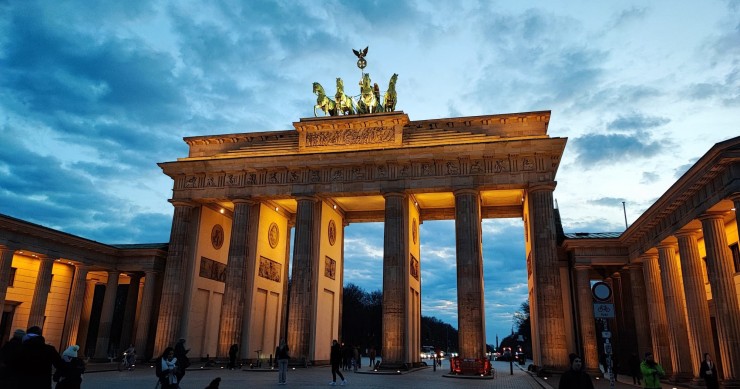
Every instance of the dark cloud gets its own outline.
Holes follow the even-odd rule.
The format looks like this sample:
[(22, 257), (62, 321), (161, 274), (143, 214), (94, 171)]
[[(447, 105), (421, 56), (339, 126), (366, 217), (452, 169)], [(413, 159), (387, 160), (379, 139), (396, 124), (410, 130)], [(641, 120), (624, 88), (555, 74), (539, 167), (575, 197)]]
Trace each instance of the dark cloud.
[(657, 181), (660, 177), (659, 173), (655, 172), (643, 172), (641, 177), (640, 184), (650, 184)]
[(607, 129), (612, 130), (638, 132), (648, 129), (658, 127), (666, 124), (670, 122), (670, 118), (651, 116), (647, 116), (640, 113), (634, 113), (627, 115), (621, 115), (607, 124)]
[(584, 168), (590, 168), (601, 163), (610, 164), (615, 164), (628, 158), (632, 160), (651, 157), (661, 152), (665, 149), (665, 145), (660, 142), (644, 139), (644, 134), (635, 135), (613, 134), (588, 134), (574, 138), (569, 142), (571, 146), (577, 154), (576, 162)]
[(606, 207), (617, 207), (622, 208), (622, 202), (627, 200), (623, 198), (605, 197), (601, 197), (603, 198), (599, 198), (588, 200), (589, 204)]

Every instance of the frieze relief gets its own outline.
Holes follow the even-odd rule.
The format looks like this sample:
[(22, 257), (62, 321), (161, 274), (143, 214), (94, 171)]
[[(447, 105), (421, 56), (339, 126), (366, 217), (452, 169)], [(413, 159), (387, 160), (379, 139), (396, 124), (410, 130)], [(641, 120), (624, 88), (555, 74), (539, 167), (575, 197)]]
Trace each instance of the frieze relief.
[(392, 127), (370, 127), (372, 128), (352, 129), (347, 129), (336, 131), (325, 131), (306, 133), (306, 147), (334, 146), (378, 144), (391, 143), (395, 141), (395, 129)]
[(406, 163), (392, 163), (376, 165), (364, 165), (308, 170), (297, 169), (293, 170), (282, 169), (257, 172), (230, 172), (219, 175), (213, 174), (205, 175), (201, 174), (184, 176), (178, 180), (178, 189), (218, 188), (223, 187), (241, 187), (269, 185), (287, 185), (305, 183), (324, 183), (366, 181), (405, 178), (421, 178), (439, 176), (501, 174), (517, 172), (545, 171), (545, 160), (541, 157), (521, 156), (502, 158), (487, 157), (476, 159), (464, 159), (425, 161)]

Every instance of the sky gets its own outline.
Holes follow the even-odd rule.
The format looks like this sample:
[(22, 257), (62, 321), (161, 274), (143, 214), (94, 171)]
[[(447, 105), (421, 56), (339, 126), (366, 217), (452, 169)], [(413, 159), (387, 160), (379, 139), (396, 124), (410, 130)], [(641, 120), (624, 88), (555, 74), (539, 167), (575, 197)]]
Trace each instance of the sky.
[[(566, 232), (621, 232), (645, 210), (715, 143), (740, 135), (740, 2), (734, 1), (454, 1), (197, 1), (131, 0), (123, 2), (0, 0), (0, 213), (104, 243), (168, 242), (173, 208), (169, 203), (173, 183), (156, 164), (188, 155), (182, 137), (292, 129), (292, 123), (313, 115), (312, 82), (319, 82), (332, 94), (336, 77), (343, 78), (348, 94), (361, 76), (352, 49), (368, 48), (366, 72), (382, 87), (397, 72), (398, 107), (413, 120), (550, 110), (549, 136), (568, 138), (554, 193)], [(483, 247), (487, 343), (511, 333), (514, 313), (527, 298), (523, 227), (520, 219), (484, 220)], [(454, 232), (453, 221), (434, 221), (421, 224), (422, 315), (436, 317), (457, 327)], [(345, 279), (368, 291), (379, 290), (382, 280), (383, 224), (352, 224), (346, 228)]]

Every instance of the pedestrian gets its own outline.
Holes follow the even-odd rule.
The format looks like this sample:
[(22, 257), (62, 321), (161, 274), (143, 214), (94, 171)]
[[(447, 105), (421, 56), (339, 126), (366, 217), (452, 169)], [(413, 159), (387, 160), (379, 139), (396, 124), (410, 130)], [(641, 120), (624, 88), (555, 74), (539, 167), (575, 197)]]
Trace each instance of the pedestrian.
[(82, 376), (85, 370), (85, 363), (78, 355), (79, 345), (70, 345), (62, 354), (62, 358), (65, 363), (64, 367), (55, 371), (54, 376), (54, 381), (58, 382), (55, 388), (58, 389), (80, 389), (82, 381)]
[(176, 373), (177, 377), (177, 383), (179, 384), (182, 380), (185, 374), (186, 370), (191, 364), (187, 354), (190, 350), (185, 348), (185, 338), (180, 338), (175, 346), (174, 351), (174, 355), (178, 363), (178, 368)]
[(583, 369), (583, 360), (576, 354), (572, 353), (569, 355), (570, 363), (570, 369), (563, 373), (560, 379), (558, 389), (594, 389), (594, 387), (591, 378)]
[(348, 371), (351, 369), (351, 362), (353, 354), (352, 347), (348, 344), (344, 343), (343, 342), (341, 346), (343, 361), (343, 370)]
[(376, 352), (376, 351), (374, 346), (371, 346), (369, 351), (368, 353), (370, 364), (370, 369), (374, 369), (375, 368)]
[(338, 375), (342, 380), (341, 385), (346, 385), (347, 382), (340, 370), (340, 366), (343, 360), (342, 351), (340, 346), (336, 338), (332, 343), (330, 354), (330, 358), (332, 377), (333, 381), (328, 384), (332, 386), (336, 385), (336, 376)]
[(289, 349), (286, 343), (285, 339), (281, 339), (279, 345), (276, 349), (276, 358), (278, 362), (278, 367), (279, 371), (278, 382), (281, 386), (286, 384), (288, 366), (289, 358)]
[(707, 389), (717, 389), (719, 388), (717, 371), (716, 364), (714, 364), (711, 357), (709, 353), (704, 353), (704, 357), (701, 363), (700, 372), (700, 377), (704, 379), (706, 384)]
[(177, 374), (177, 360), (174, 349), (171, 347), (167, 347), (162, 354), (157, 360), (155, 366), (155, 370), (156, 374), (159, 379), (162, 389), (175, 389), (179, 388)]
[(22, 340), (26, 333), (23, 329), (16, 329), (11, 339), (3, 345), (2, 349), (0, 349), (0, 388), (18, 388), (18, 373), (15, 365), (14, 364), (18, 358), (18, 354), (22, 345)]
[(352, 358), (353, 372), (356, 373), (358, 368), (360, 364), (360, 355), (359, 348), (356, 346), (351, 348), (353, 353)]
[(58, 352), (53, 346), (47, 345), (43, 336), (41, 328), (37, 326), (33, 326), (28, 328), (24, 337), (15, 362), (13, 362), (14, 368), (18, 373), (18, 377), (19, 387), (23, 388), (46, 389), (51, 389), (52, 385), (52, 366), (57, 369), (63, 369), (65, 364)]
[(229, 353), (229, 369), (232, 370), (236, 368), (236, 361), (238, 353), (239, 348), (238, 344), (233, 344), (230, 346)]
[(654, 360), (654, 356), (652, 352), (646, 352), (644, 361), (641, 363), (640, 368), (643, 377), (644, 385), (643, 387), (647, 389), (655, 389), (660, 388), (660, 378), (665, 377), (665, 372), (661, 365)]
[(633, 352), (630, 356), (628, 364), (629, 364), (630, 375), (632, 376), (634, 385), (641, 385), (641, 378), (642, 378), (640, 370), (640, 361), (637, 353)]

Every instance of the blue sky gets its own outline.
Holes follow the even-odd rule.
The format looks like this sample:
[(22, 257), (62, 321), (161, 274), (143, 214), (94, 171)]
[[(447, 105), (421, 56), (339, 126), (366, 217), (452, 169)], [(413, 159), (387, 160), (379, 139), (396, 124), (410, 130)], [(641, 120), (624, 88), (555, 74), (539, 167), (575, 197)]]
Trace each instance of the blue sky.
[[(333, 93), (334, 79), (341, 76), (349, 93), (359, 75), (351, 49), (369, 47), (367, 72), (382, 86), (397, 72), (398, 108), (414, 120), (541, 110), (552, 110), (549, 135), (569, 138), (559, 172), (555, 192), (566, 232), (603, 232), (624, 230), (623, 200), (627, 205), (627, 219), (632, 222), (713, 144), (740, 134), (740, 3), (731, 1), (504, 2), (490, 1), (130, 1), (123, 2), (53, 1), (0, 1), (0, 213), (106, 243), (167, 242), (173, 209), (167, 201), (173, 183), (155, 164), (187, 155), (186, 136), (292, 129), (292, 122), (313, 115), (312, 82), (319, 82)], [(521, 220), (484, 221), (484, 262), (488, 343), (510, 332), (513, 313), (527, 297)], [(421, 225), (423, 313), (457, 325), (453, 222), (439, 221)], [(346, 280), (369, 290), (379, 289), (382, 259), (382, 224), (351, 224), (346, 230)]]

